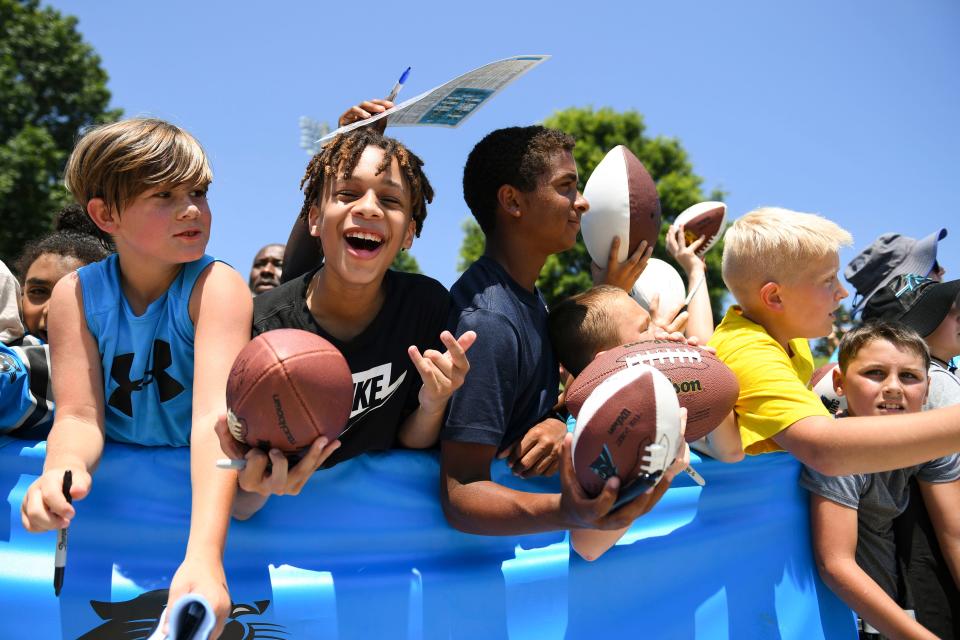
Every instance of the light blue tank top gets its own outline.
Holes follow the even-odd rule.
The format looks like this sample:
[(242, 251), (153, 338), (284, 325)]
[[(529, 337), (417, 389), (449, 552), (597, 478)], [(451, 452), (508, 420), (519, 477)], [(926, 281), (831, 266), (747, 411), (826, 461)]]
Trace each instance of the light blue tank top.
[(196, 261), (185, 264), (166, 292), (151, 304), (141, 316), (135, 315), (122, 291), (118, 259), (116, 253), (103, 260), (78, 269), (87, 326), (97, 342), (102, 364), (104, 385), (105, 432), (108, 440), (150, 446), (188, 446), (192, 421), (192, 399), (194, 368), (194, 326), (189, 314), (189, 300), (198, 276), (215, 259), (207, 255)]

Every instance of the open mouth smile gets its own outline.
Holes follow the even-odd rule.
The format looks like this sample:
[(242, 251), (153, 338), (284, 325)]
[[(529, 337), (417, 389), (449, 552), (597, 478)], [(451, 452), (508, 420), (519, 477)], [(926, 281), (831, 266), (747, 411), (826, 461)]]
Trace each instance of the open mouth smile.
[(351, 252), (360, 257), (371, 257), (377, 254), (384, 244), (385, 241), (382, 235), (376, 232), (355, 229), (346, 231), (344, 235), (345, 240)]

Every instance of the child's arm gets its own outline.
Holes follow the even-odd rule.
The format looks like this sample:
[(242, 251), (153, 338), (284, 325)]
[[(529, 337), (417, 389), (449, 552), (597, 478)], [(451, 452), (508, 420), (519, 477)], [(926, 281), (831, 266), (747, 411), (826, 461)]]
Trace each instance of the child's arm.
[(834, 418), (825, 416), (810, 416), (800, 419), (773, 436), (777, 444), (797, 457), (801, 462), (823, 474), (836, 476), (860, 473), (871, 473), (909, 467), (960, 451), (960, 405), (926, 411), (892, 416), (850, 417), (844, 418), (842, 428), (837, 428)]
[[(588, 561), (594, 561), (615, 545), (618, 540), (629, 530), (631, 525), (623, 528), (609, 531), (590, 529), (575, 529), (570, 531), (570, 544), (581, 557)], [(651, 499), (654, 503), (658, 502), (669, 487), (674, 477), (689, 466), (689, 446), (684, 442), (682, 453), (666, 471), (662, 480), (647, 492), (653, 494)]]
[(816, 494), (811, 494), (811, 528), (813, 549), (821, 577), (836, 594), (865, 620), (886, 636), (893, 638), (904, 638), (936, 640), (936, 636), (907, 615), (873, 579), (860, 568), (855, 559), (858, 535), (858, 519), (856, 510), (836, 503)]
[(404, 422), (398, 432), (398, 440), (407, 448), (426, 448), (432, 446), (437, 441), (447, 403), (452, 393), (462, 385), (469, 368), (466, 352), (475, 341), (477, 334), (473, 331), (467, 331), (456, 340), (449, 331), (443, 331), (440, 338), (448, 350), (443, 354), (433, 349), (429, 349), (422, 354), (416, 346), (408, 347), (408, 353), (422, 378), (423, 384), (419, 392), (419, 406)]
[(101, 457), (104, 440), (104, 409), (102, 368), (96, 341), (88, 329), (84, 317), (81, 286), (77, 275), (73, 273), (61, 279), (54, 288), (49, 305), (48, 323), (54, 395), (57, 403), (54, 424), (48, 440), (43, 474), (27, 489), (21, 508), (21, 517), (25, 528), (35, 532), (67, 527), (75, 514), (74, 508), (63, 498), (62, 485), (65, 470), (72, 470), (72, 499), (79, 500), (86, 496), (91, 486), (91, 476)]
[(695, 450), (722, 462), (733, 463), (741, 461), (744, 457), (742, 442), (735, 412), (731, 412), (721, 423), (718, 427), (704, 437), (691, 443), (691, 447)]
[(919, 482), (922, 495), (936, 533), (942, 554), (949, 567), (955, 583), (960, 587), (960, 507), (960, 479), (952, 482), (940, 483)]
[(214, 429), (217, 418), (226, 411), (225, 401), (227, 377), (237, 354), (249, 340), (252, 321), (252, 301), (246, 284), (236, 271), (221, 263), (215, 262), (200, 275), (190, 299), (190, 315), (195, 327), (193, 409), (190, 450), (192, 494), (190, 530), (185, 556), (172, 581), (169, 592), (168, 607), (187, 592), (203, 593), (217, 614), (218, 625), (210, 637), (218, 637), (231, 605), (222, 560), (231, 506), (237, 483), (236, 473), (217, 469), (216, 460), (224, 456)]
[(704, 344), (711, 338), (714, 330), (712, 310), (706, 279), (706, 266), (703, 260), (694, 253), (705, 242), (705, 237), (701, 237), (688, 246), (686, 242), (683, 227), (670, 226), (665, 237), (666, 250), (684, 270), (688, 278), (687, 287), (688, 292), (696, 290), (687, 306), (688, 318), (685, 331), (686, 335), (696, 337)]

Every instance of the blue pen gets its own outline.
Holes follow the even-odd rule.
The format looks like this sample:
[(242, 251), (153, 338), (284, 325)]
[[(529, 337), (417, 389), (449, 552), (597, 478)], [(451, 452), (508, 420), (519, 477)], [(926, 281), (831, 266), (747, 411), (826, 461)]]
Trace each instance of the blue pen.
[(407, 67), (403, 72), (400, 77), (397, 83), (393, 87), (386, 98), (386, 100), (393, 102), (405, 83), (408, 77), (411, 67)]

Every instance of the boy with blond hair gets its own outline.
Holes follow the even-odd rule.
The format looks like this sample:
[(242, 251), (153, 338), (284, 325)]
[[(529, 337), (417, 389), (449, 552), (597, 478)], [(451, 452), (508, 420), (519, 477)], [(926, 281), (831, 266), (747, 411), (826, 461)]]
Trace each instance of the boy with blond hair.
[(838, 428), (817, 395), (806, 387), (814, 368), (807, 340), (829, 335), (839, 302), (848, 295), (838, 278), (839, 249), (852, 243), (851, 235), (834, 223), (819, 216), (776, 208), (761, 208), (738, 218), (726, 233), (722, 267), (723, 279), (739, 304), (730, 308), (709, 343), (737, 376), (741, 390), (734, 410), (726, 420), (737, 423), (747, 455), (787, 450), (812, 469), (828, 475), (867, 473), (903, 468), (960, 451), (960, 406), (920, 413), (889, 416), (850, 417)]
[(225, 413), (226, 380), (236, 355), (249, 340), (253, 303), (242, 276), (204, 253), (209, 238), (211, 214), (206, 195), (212, 176), (206, 155), (195, 138), (177, 126), (155, 119), (130, 119), (94, 128), (82, 137), (68, 160), (65, 183), (99, 229), (113, 237), (117, 253), (62, 278), (51, 293), (48, 331), (57, 411), (47, 445), (43, 474), (28, 488), (21, 507), (23, 525), (32, 532), (68, 527), (76, 512), (62, 492), (66, 471), (72, 472), (72, 500), (84, 499), (91, 489), (91, 476), (102, 455), (105, 440), (153, 446), (191, 446), (192, 517), (185, 558), (173, 578), (169, 593), (170, 603), (189, 591), (204, 595), (214, 608), (218, 624), (211, 637), (218, 637), (230, 605), (222, 561), (231, 504), (237, 483), (236, 473), (216, 470), (216, 460), (223, 456), (214, 428), (218, 415)]

